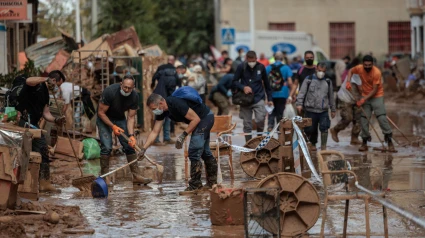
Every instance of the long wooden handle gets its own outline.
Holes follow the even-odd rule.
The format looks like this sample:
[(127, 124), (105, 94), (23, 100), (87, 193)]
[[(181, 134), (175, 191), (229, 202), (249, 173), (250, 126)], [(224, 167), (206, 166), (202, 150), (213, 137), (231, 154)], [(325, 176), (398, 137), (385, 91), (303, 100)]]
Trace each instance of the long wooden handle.
[[(159, 165), (159, 164), (155, 162), (145, 155), (144, 154), (144, 158), (146, 158), (151, 164), (155, 165)], [(139, 147), (136, 143), (135, 148), (138, 152), (141, 152), (142, 151), (140, 147)], [(121, 133), (121, 136), (128, 141), (129, 141), (129, 138), (123, 133)]]
[(411, 143), (411, 142), (404, 134), (394, 122), (387, 116), (388, 121), (397, 129), (408, 142)]
[(102, 178), (106, 177), (107, 176), (116, 172), (117, 171), (122, 169), (138, 161), (137, 159), (134, 160), (120, 167), (105, 174), (100, 176)]

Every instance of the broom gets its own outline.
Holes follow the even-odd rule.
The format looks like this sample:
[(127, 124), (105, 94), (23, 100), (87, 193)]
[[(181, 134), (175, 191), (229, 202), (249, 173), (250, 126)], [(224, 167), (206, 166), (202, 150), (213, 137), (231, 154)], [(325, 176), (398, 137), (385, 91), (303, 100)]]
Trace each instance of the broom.
[[(152, 160), (146, 155), (143, 156), (152, 164), (155, 165), (157, 169), (158, 181), (160, 183), (162, 183), (164, 167), (161, 165)], [(129, 138), (123, 133), (121, 133), (121, 136), (128, 141), (129, 141)], [(138, 152), (142, 151), (141, 150), (141, 149), (137, 144), (135, 147)]]
[[(91, 191), (91, 183), (97, 178), (93, 175), (84, 176), (81, 166), (79, 162), (79, 159), (76, 152), (74, 147), (70, 136), (68, 130), (66, 130), (66, 133), (72, 149), (75, 158), (81, 174), (81, 178), (73, 179), (72, 181), (72, 185), (77, 188), (81, 191)], [(49, 88), (51, 93), (52, 93), (55, 103), (58, 109), (59, 113), (61, 117), (63, 116), (62, 111), (57, 102), (56, 96), (54, 92)]]

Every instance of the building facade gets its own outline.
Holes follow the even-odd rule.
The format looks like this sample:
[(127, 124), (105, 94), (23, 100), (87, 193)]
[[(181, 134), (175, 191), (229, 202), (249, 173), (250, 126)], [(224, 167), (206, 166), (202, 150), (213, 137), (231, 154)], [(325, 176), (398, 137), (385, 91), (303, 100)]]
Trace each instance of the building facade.
[(406, 0), (406, 5), (407, 11), (410, 16), (411, 38), (411, 56), (419, 55), (425, 58), (424, 43), (424, 35), (425, 27), (424, 29), (425, 21), (425, 0)]
[[(373, 52), (374, 56), (380, 58), (390, 53), (411, 53), (410, 46), (411, 42), (410, 21), (409, 14), (406, 10), (406, 2), (401, 0), (358, 0), (354, 1), (348, 0), (254, 0), (255, 30), (273, 30), (300, 31), (312, 34), (317, 44), (333, 59), (341, 58), (347, 55), (354, 56), (360, 53), (366, 53)], [(249, 31), (250, 27), (249, 0), (220, 0), (220, 27), (233, 27), (238, 31)]]

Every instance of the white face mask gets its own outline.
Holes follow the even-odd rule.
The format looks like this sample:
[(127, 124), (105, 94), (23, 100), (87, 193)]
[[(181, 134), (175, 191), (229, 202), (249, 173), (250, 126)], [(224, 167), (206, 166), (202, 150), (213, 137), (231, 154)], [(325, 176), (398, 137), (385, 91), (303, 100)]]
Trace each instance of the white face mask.
[(159, 115), (163, 114), (163, 110), (162, 110), (158, 108), (156, 109), (155, 109), (152, 111), (154, 115), (160, 116)]
[(256, 64), (256, 62), (248, 62), (248, 65), (252, 68), (254, 68)]
[(120, 91), (121, 95), (126, 97), (130, 95), (131, 93), (131, 91), (127, 93), (122, 89), (120, 89)]
[(321, 71), (317, 72), (317, 76), (320, 80), (321, 79), (325, 76), (325, 73)]

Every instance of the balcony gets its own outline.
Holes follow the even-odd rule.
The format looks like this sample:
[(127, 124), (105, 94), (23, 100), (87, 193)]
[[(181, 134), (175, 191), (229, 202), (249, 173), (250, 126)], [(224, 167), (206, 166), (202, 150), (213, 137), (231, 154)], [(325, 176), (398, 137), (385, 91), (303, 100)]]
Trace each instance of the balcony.
[(425, 11), (425, 0), (406, 0), (406, 7), (410, 15), (422, 15)]

